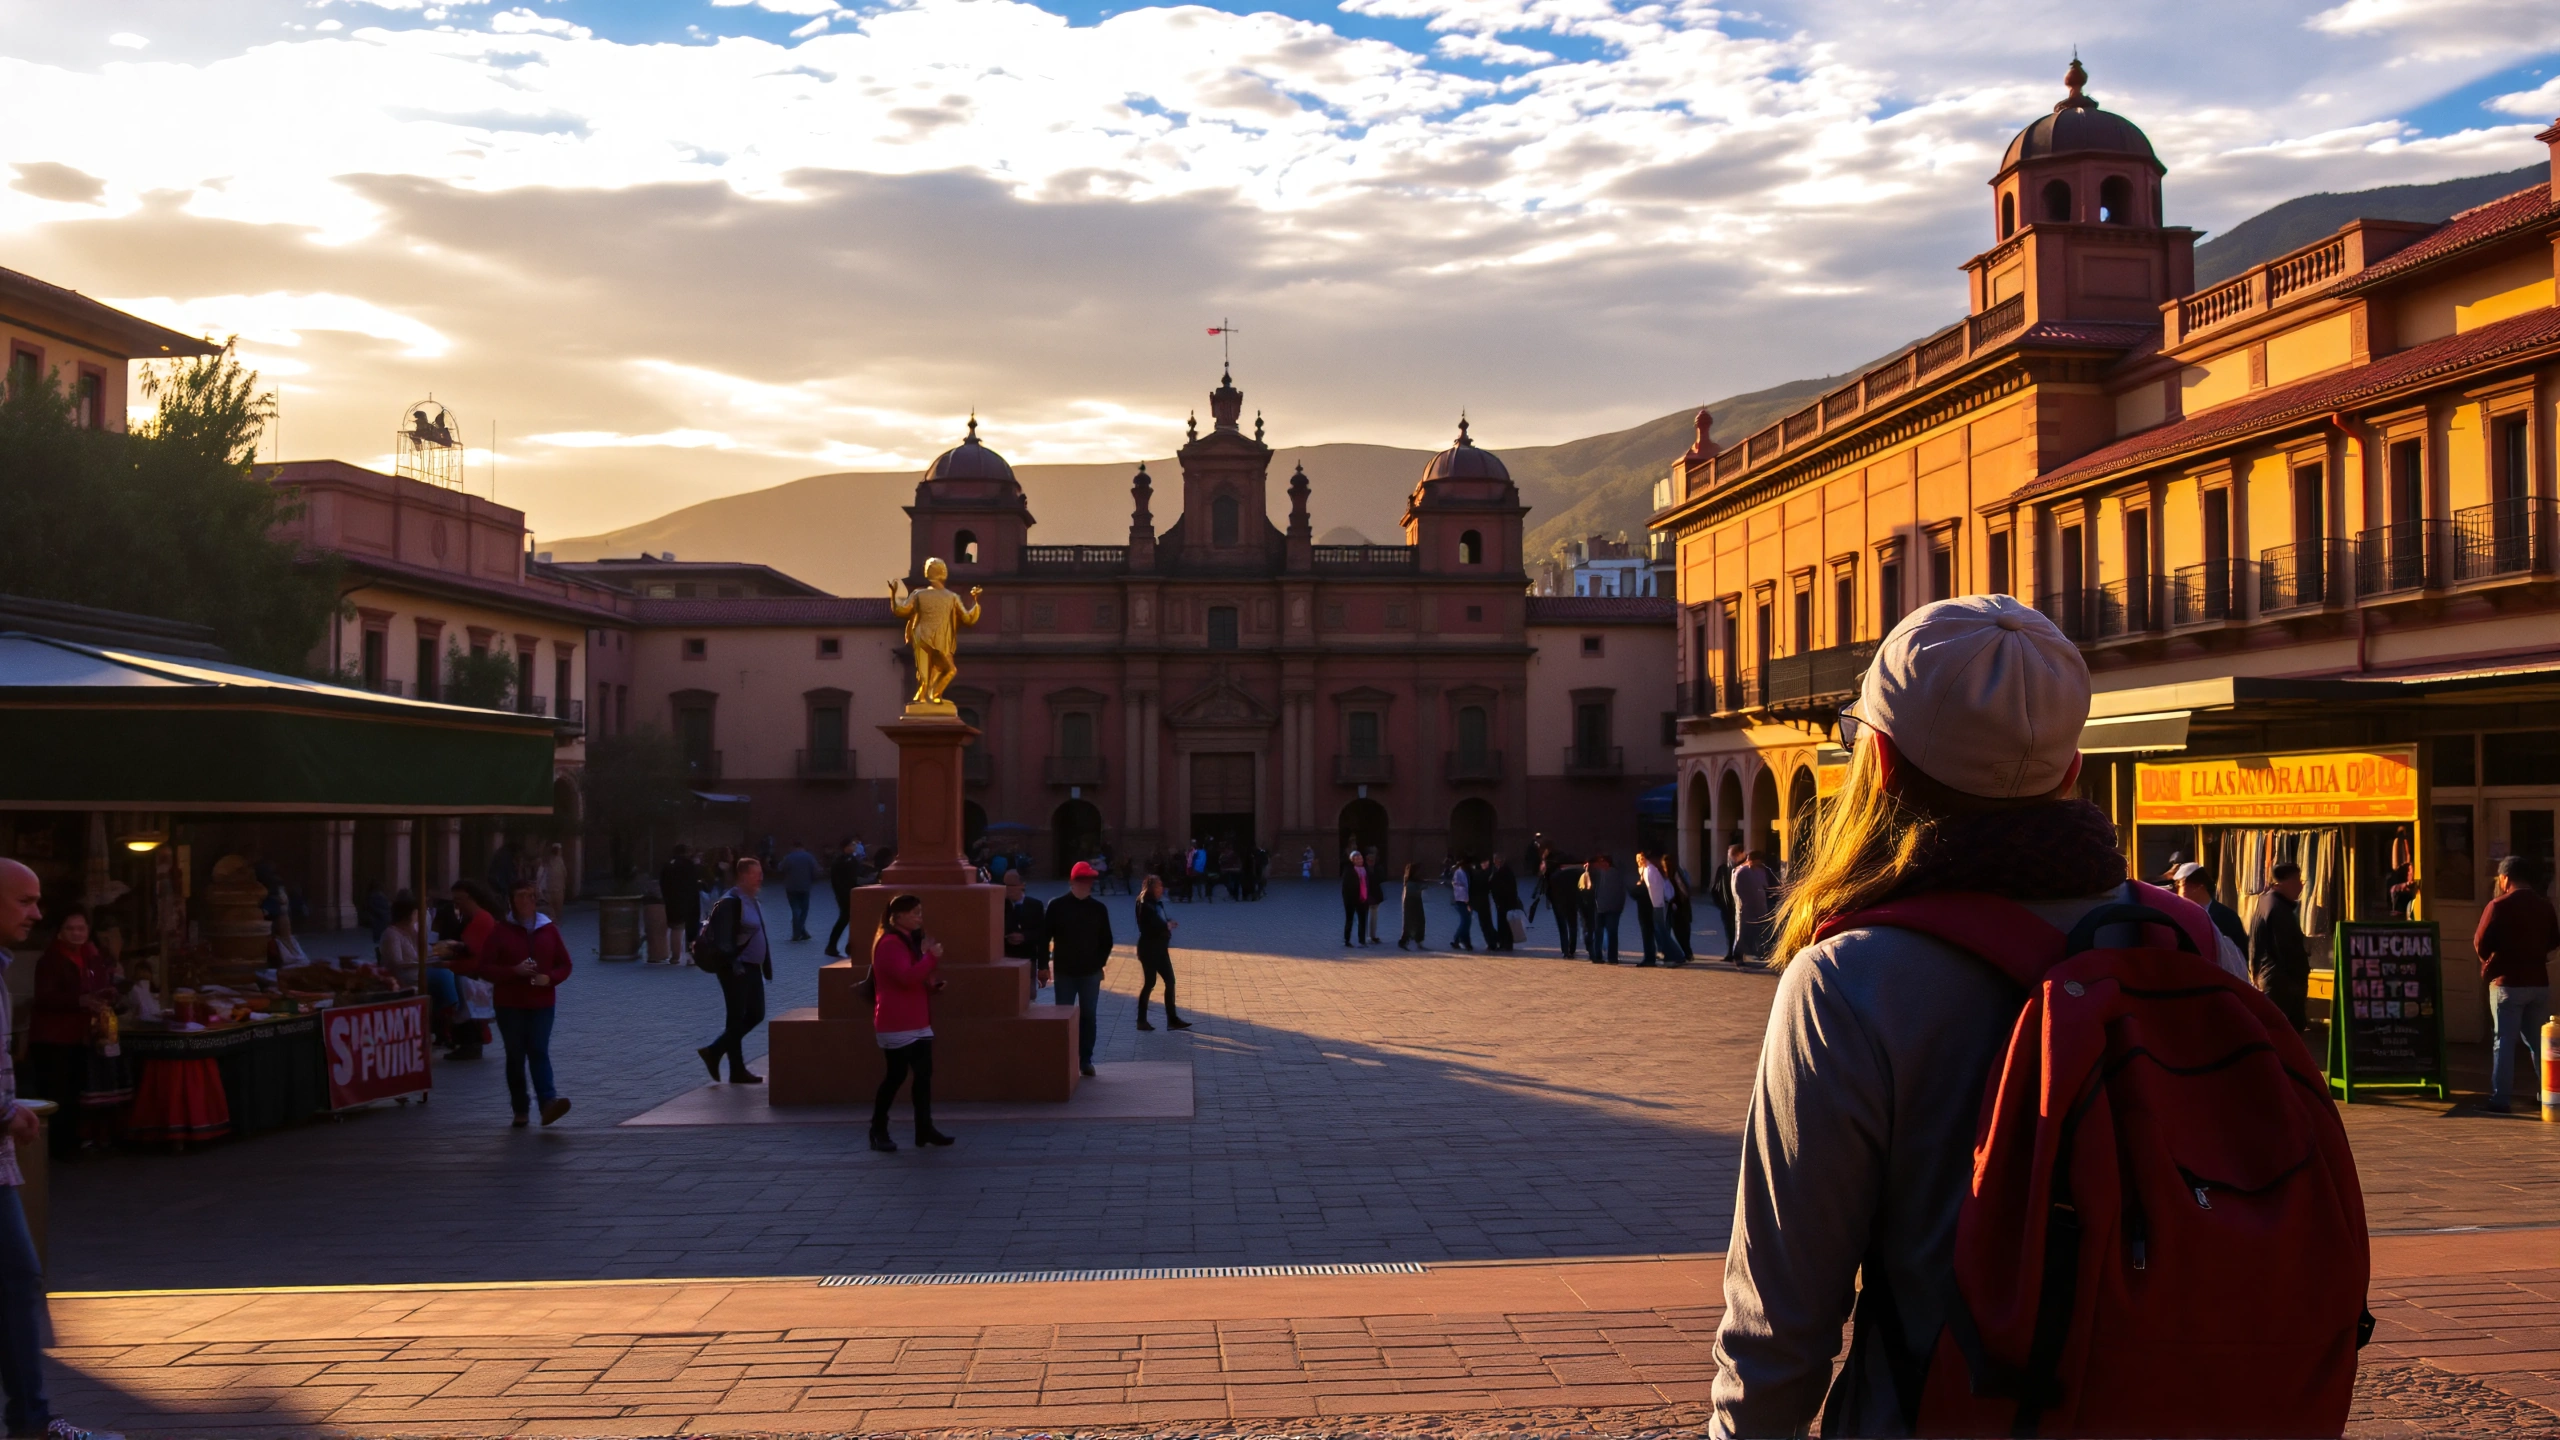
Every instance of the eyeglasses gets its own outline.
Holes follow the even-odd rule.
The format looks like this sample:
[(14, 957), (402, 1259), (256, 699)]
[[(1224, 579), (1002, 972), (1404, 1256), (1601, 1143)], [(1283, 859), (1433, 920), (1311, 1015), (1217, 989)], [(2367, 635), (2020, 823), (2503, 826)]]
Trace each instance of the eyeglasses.
[(1844, 750), (1854, 752), (1860, 735), (1871, 727), (1849, 706), (1844, 706), (1838, 713), (1836, 723), (1838, 745)]

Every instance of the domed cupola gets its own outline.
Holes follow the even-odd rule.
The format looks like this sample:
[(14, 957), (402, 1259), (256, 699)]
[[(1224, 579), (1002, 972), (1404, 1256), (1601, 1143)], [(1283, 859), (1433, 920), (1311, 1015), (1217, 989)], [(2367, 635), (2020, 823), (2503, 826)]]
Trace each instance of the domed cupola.
[(1985, 333), (2006, 335), (2048, 322), (2158, 323), (2158, 306), (2191, 290), (2193, 231), (2164, 225), (2161, 180), (2165, 170), (2143, 130), (2086, 94), (2088, 73), (2075, 54), (2065, 75), (2066, 96), (2014, 136), (1993, 179), (1994, 247), (1965, 265), (1973, 277), (1971, 313), (1991, 316)]
[(1427, 574), (1509, 574), (1520, 569), (1521, 519), (1527, 511), (1501, 457), (1476, 445), (1462, 415), (1454, 443), (1431, 457), (1409, 497), (1403, 523), (1409, 543), (1418, 547), (1421, 570)]
[(1033, 521), (1026, 498), (1009, 463), (979, 438), (973, 412), (963, 441), (934, 458), (917, 484), (915, 503), (906, 509), (911, 521), (911, 579), (920, 577), (927, 558), (942, 558), (956, 576), (1010, 572), (1016, 567)]

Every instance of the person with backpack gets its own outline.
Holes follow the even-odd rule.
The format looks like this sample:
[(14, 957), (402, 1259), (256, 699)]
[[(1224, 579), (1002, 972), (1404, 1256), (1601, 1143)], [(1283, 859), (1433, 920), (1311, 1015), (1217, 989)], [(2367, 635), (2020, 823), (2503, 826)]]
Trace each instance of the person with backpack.
[(763, 1078), (750, 1072), (743, 1052), (744, 1040), (764, 1018), (764, 986), (773, 976), (768, 928), (759, 902), (764, 869), (759, 859), (743, 854), (734, 861), (734, 885), (716, 901), (695, 945), (696, 964), (717, 977), (723, 998), (724, 1028), (714, 1042), (696, 1051), (715, 1082), (721, 1080), (720, 1060), (729, 1059), (729, 1084), (763, 1084)]
[[(1883, 640), (1841, 731), (1853, 754), (1845, 783), (1792, 872), (1775, 955), (1784, 957), (1745, 1127), (1709, 1434), (1801, 1435), (1819, 1412), (1829, 1435), (2340, 1435), (2351, 1396), (2369, 1266), (2354, 1159), (2320, 1070), (2280, 1012), (2225, 963), (2203, 912), (2162, 890), (2128, 883), (2113, 824), (2075, 793), (2091, 684), (2079, 650), (2044, 616), (2006, 596), (1971, 596), (1920, 607)], [(1853, 1325), (1846, 1363), (1834, 1374), (1844, 1321)]]
[(954, 1137), (938, 1130), (931, 1119), (932, 1035), (929, 998), (948, 983), (936, 976), (943, 946), (923, 933), (923, 900), (915, 894), (900, 894), (890, 901), (875, 939), (868, 979), (873, 992), (875, 1037), (885, 1056), (884, 1078), (876, 1090), (868, 1143), (873, 1151), (892, 1153), (899, 1149), (888, 1130), (890, 1110), (899, 1089), (911, 1077), (917, 1147), (954, 1145)]

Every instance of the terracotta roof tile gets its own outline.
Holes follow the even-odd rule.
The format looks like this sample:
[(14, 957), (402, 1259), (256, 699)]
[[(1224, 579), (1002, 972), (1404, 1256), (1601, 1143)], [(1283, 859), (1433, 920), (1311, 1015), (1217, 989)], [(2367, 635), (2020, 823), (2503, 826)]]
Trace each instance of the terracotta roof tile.
[(2161, 328), (2157, 321), (2142, 322), (2042, 321), (2017, 336), (2015, 343), (2027, 344), (2048, 343), (2090, 344), (2110, 347), (2133, 348), (2159, 340)]
[(1672, 623), (1676, 612), (1676, 601), (1661, 597), (1559, 596), (1534, 596), (1529, 598), (1526, 619), (1527, 624), (1626, 623)]
[(2534, 185), (2456, 216), (2434, 233), (2339, 283), (2331, 293), (2353, 293), (2381, 284), (2470, 247), (2501, 238), (2560, 213), (2560, 200), (2556, 200), (2550, 183)]
[(900, 624), (884, 598), (756, 597), (720, 599), (638, 599), (635, 616), (641, 625), (698, 628), (798, 627), (803, 626), (886, 627)]
[(2366, 402), (2402, 388), (2430, 381), (2446, 373), (2515, 353), (2560, 343), (2560, 306), (2546, 306), (2469, 332), (2432, 341), (2370, 363), (2263, 392), (2174, 423), (2130, 436), (2046, 474), (1997, 504), (2040, 497), (2100, 474), (2130, 470), (2169, 457)]

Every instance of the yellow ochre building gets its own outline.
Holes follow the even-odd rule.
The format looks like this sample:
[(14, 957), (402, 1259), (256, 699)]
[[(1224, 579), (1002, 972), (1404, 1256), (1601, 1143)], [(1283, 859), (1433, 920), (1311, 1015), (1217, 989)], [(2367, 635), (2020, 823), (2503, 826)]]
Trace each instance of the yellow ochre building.
[(2190, 230), (2165, 223), (2159, 162), (2142, 131), (2089, 98), (2075, 60), (2064, 100), (2017, 135), (1991, 182), (1992, 246), (1964, 263), (1971, 313), (1761, 432), (1722, 449), (1705, 438), (1676, 466), (1651, 527), (1677, 541), (1681, 660), (1677, 760), (1682, 860), (1700, 875), (1733, 837), (1785, 858), (1844, 757), (1828, 743), (1881, 635), (1910, 607), (1963, 593), (2009, 593), (2031, 601), (2084, 647), (2097, 685), (2083, 791), (2114, 814), (2142, 873), (2157, 876), (2175, 855), (2203, 862), (2242, 913), (2278, 857), (2305, 865), (2305, 925), (2319, 954), (2334, 922), (2411, 915), (2443, 922), (2448, 1039), (2480, 1039), (2486, 1011), (2468, 940), (2500, 857), (2530, 853), (2550, 876), (2560, 792), (2560, 585), (2553, 562), (2560, 342), (2553, 259), (2560, 242), (2560, 125), (2546, 132), (2551, 178), (2438, 225), (2366, 219), (2197, 293)]

